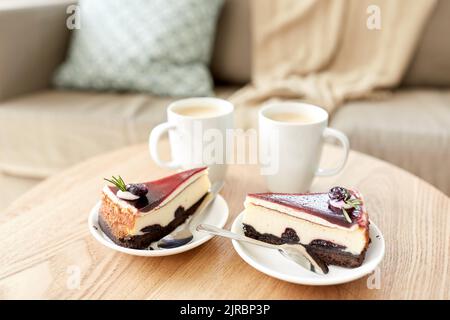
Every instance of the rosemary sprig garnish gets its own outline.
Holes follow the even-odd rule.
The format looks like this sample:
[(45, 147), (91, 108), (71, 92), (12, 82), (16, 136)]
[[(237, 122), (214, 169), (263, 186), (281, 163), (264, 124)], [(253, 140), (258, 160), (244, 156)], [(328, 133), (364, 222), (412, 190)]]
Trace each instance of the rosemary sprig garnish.
[(360, 209), (359, 208), (362, 203), (360, 199), (352, 198), (354, 199), (349, 199), (344, 201), (345, 204), (343, 208), (342, 207), (343, 214), (348, 223), (352, 223), (352, 221), (346, 209), (348, 209), (352, 208), (356, 210), (356, 209)]
[(345, 209), (343, 208), (342, 207), (343, 214), (348, 223), (352, 223), (352, 221), (349, 215)]
[(112, 179), (107, 179), (105, 178), (103, 179), (111, 183), (117, 187), (120, 190), (124, 192), (126, 192), (126, 185), (124, 181), (121, 176), (115, 177), (116, 176), (112, 176)]
[(353, 207), (353, 208), (357, 209), (362, 203), (360, 199), (354, 198), (355, 199), (350, 199), (345, 201), (345, 202), (349, 207)]

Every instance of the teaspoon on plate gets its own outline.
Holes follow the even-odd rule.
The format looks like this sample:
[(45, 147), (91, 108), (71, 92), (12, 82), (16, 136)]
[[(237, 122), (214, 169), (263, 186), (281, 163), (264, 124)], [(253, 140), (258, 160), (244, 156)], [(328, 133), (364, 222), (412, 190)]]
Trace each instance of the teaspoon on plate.
[[(184, 224), (183, 224), (181, 228), (176, 230), (170, 234), (157, 241), (153, 247), (157, 249), (167, 249), (179, 247), (185, 245), (193, 240), (193, 236), (190, 225), (192, 220)], [(214, 200), (224, 185), (224, 181), (217, 181), (211, 186), (210, 191), (198, 210), (194, 216), (197, 217), (205, 212), (210, 203)]]
[(318, 258), (312, 256), (302, 244), (289, 244), (275, 245), (260, 241), (223, 229), (211, 225), (203, 224), (199, 224), (196, 229), (203, 232), (236, 240), (245, 242), (264, 247), (278, 250), (282, 255), (298, 264), (304, 268), (315, 273), (324, 275), (329, 272), (328, 266)]

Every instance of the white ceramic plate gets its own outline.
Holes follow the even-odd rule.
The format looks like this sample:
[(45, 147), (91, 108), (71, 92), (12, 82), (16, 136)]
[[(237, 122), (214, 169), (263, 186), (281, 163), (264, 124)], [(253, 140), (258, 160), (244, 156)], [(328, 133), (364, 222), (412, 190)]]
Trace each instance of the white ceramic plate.
[[(284, 257), (277, 251), (234, 240), (232, 240), (234, 248), (242, 258), (246, 262), (256, 269), (266, 274), (275, 278), (293, 283), (307, 285), (334, 285), (349, 282), (360, 278), (374, 271), (383, 258), (385, 250), (385, 244), (383, 236), (381, 232), (375, 224), (371, 221), (370, 226), (370, 233), (371, 243), (367, 251), (365, 259), (361, 267), (351, 269), (334, 266), (329, 266), (329, 273), (326, 275), (321, 275), (310, 272), (293, 262)], [(242, 220), (243, 214), (241, 213), (233, 223), (231, 231), (243, 235)]]
[(199, 216), (194, 215), (192, 223), (193, 228), (192, 232), (194, 237), (190, 243), (176, 248), (153, 250), (147, 250), (133, 249), (122, 247), (114, 243), (107, 235), (103, 233), (98, 223), (98, 215), (101, 202), (97, 203), (91, 210), (88, 220), (89, 229), (94, 238), (102, 244), (109, 248), (120, 252), (138, 256), (145, 256), (149, 257), (173, 255), (190, 250), (204, 243), (212, 238), (212, 236), (205, 233), (195, 231), (195, 226), (201, 223), (210, 224), (221, 228), (226, 224), (229, 213), (228, 207), (226, 201), (218, 194), (216, 198), (205, 211)]

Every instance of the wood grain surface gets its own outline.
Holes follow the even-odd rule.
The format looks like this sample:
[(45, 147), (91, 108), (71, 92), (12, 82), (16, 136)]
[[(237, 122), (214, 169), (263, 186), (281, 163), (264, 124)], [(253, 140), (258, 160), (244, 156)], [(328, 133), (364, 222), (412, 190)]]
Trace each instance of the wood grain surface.
[[(382, 229), (386, 242), (386, 254), (379, 270), (380, 282), (379, 288), (368, 289), (369, 276), (347, 284), (323, 287), (295, 285), (272, 278), (254, 269), (242, 260), (234, 250), (230, 241), (222, 238), (215, 238), (200, 247), (178, 255), (152, 258), (131, 256), (113, 251), (101, 245), (90, 235), (87, 225), (88, 213), (99, 199), (104, 177), (119, 174), (127, 181), (145, 181), (163, 176), (171, 172), (158, 168), (150, 159), (146, 146), (136, 146), (99, 156), (65, 171), (45, 181), (18, 199), (0, 217), (0, 299), (26, 298), (63, 299), (303, 299), (396, 299), (427, 298), (450, 299), (450, 202), (448, 197), (422, 180), (394, 166), (362, 154), (352, 151), (346, 167), (342, 173), (334, 177), (316, 179), (310, 191), (322, 191), (336, 185), (358, 188), (365, 196), (370, 217)], [(259, 192), (267, 190), (256, 166), (235, 165), (230, 167), (227, 181), (222, 193), (229, 205), (230, 213), (229, 228), (234, 218), (243, 208), (243, 201), (247, 192)], [(323, 158), (325, 162), (331, 162), (339, 156), (339, 151), (327, 145)]]

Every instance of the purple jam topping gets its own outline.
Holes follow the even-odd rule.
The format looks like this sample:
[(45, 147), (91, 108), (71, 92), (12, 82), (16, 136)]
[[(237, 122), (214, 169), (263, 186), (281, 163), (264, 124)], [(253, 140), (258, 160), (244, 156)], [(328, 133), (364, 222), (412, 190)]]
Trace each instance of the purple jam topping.
[(320, 217), (332, 223), (346, 227), (348, 227), (356, 223), (356, 221), (349, 222), (345, 220), (342, 211), (336, 212), (330, 209), (328, 193), (293, 194), (271, 193), (262, 193), (258, 194), (249, 194), (249, 196), (276, 203), (290, 207), (297, 210), (299, 209), (304, 212)]

